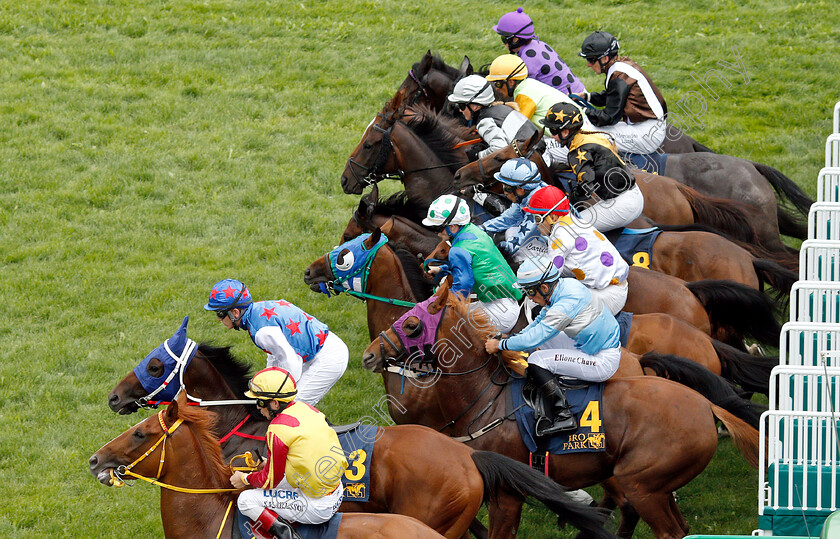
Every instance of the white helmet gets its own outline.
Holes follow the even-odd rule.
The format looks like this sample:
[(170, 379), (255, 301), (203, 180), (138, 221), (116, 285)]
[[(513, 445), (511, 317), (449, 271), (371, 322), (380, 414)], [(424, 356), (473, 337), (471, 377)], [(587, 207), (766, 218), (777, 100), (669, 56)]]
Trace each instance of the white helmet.
[(474, 103), (482, 105), (490, 105), (495, 99), (494, 93), (492, 87), (492, 83), (488, 81), (483, 77), (479, 75), (470, 75), (463, 78), (457, 82), (452, 92), (448, 97), (448, 100), (454, 103), (463, 103), (467, 104)]
[(430, 205), (427, 216), (422, 222), (423, 225), (432, 227), (445, 226), (452, 224), (459, 225), (465, 225), (470, 223), (471, 216), (467, 202), (459, 197), (450, 194), (440, 196)]

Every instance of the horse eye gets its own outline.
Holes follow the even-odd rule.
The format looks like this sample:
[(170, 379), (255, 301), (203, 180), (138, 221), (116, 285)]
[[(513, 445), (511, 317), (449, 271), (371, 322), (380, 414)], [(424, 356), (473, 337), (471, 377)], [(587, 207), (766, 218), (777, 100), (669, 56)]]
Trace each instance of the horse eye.
[(163, 371), (163, 367), (159, 359), (154, 359), (149, 362), (147, 367), (147, 371), (151, 376), (155, 377), (159, 377)]
[(352, 252), (347, 249), (345, 249), (338, 254), (336, 261), (336, 269), (343, 271), (348, 271), (353, 267), (354, 263), (354, 256)]
[(364, 149), (368, 150), (372, 148), (372, 144), (368, 142), (365, 142), (363, 145)]
[(134, 435), (135, 438), (139, 440), (143, 440), (145, 439), (145, 435), (142, 431), (138, 429), (139, 430), (135, 430)]

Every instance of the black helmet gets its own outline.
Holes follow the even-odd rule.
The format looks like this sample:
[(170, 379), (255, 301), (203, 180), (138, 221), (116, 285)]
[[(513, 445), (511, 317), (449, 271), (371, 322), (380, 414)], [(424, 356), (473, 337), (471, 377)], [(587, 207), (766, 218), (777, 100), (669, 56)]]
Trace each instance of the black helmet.
[[(554, 134), (560, 138), (560, 142), (565, 145), (579, 132), (583, 125), (583, 116), (580, 110), (573, 104), (564, 102), (560, 102), (553, 105), (546, 114), (545, 118), (539, 121)], [(566, 137), (561, 137), (558, 132), (563, 129), (569, 129), (569, 135)]]
[(583, 42), (579, 56), (590, 59), (593, 58), (600, 58), (606, 55), (612, 56), (616, 54), (620, 47), (618, 40), (612, 34), (601, 31), (596, 31), (589, 35)]

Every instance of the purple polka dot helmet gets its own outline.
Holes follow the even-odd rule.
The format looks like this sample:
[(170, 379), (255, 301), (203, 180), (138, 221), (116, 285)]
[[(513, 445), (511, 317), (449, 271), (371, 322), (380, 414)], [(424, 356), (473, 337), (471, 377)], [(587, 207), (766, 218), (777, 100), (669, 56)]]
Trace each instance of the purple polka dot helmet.
[(505, 37), (511, 38), (516, 37), (523, 39), (531, 39), (535, 38), (534, 27), (532, 19), (519, 7), (517, 10), (504, 14), (492, 28), (495, 32)]

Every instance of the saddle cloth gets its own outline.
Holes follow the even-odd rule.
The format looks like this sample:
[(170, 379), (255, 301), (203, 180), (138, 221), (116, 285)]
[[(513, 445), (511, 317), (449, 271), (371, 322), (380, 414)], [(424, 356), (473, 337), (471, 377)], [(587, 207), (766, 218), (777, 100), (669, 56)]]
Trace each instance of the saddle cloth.
[[(342, 517), (342, 513), (336, 513), (330, 520), (322, 524), (317, 525), (299, 524), (295, 526), (296, 531), (301, 535), (302, 539), (337, 539), (338, 535), (338, 530)], [(237, 510), (236, 515), (236, 526), (233, 527), (232, 539), (255, 539), (255, 535), (251, 531), (251, 521)]]
[(369, 502), (370, 486), (370, 474), (374, 444), (379, 435), (379, 427), (367, 424), (359, 424), (356, 428), (343, 432), (338, 432), (339, 441), (346, 457), (348, 462), (348, 467), (342, 477), (342, 482), (344, 486), (344, 500), (359, 502)]
[(650, 154), (638, 154), (624, 153), (620, 156), (626, 163), (631, 164), (637, 168), (655, 174), (664, 175), (668, 154), (655, 152)]
[(578, 429), (574, 431), (562, 432), (552, 436), (549, 440), (537, 439), (535, 432), (536, 421), (533, 409), (525, 402), (522, 392), (525, 380), (517, 379), (512, 383), (510, 393), (517, 423), (524, 443), (531, 453), (546, 452), (557, 454), (605, 451), (606, 445), (601, 416), (602, 405), (603, 383), (590, 384), (581, 389), (566, 389), (566, 397), (578, 422)]
[(624, 228), (619, 231), (615, 230), (607, 234), (607, 238), (614, 246), (624, 260), (630, 265), (650, 269), (650, 263), (652, 259), (652, 251), (654, 243), (661, 232), (660, 228), (653, 227), (644, 229), (636, 229)]

